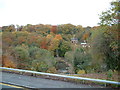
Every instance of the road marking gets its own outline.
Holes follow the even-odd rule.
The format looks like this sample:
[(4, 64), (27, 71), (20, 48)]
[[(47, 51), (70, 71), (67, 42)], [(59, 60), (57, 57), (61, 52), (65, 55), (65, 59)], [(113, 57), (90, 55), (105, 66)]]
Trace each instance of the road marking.
[(1, 83), (0, 84), (3, 85), (4, 85), (17, 88), (24, 88), (22, 87), (16, 86), (7, 84)]

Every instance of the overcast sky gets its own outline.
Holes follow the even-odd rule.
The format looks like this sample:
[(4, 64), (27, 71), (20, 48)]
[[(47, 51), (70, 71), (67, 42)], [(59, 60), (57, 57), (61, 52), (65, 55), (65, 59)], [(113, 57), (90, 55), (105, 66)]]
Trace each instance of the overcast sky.
[(12, 24), (16, 25), (16, 24), (20, 25), (33, 24), (49, 24), (54, 25), (65, 24), (70, 23), (76, 25), (81, 25), (85, 27), (88, 26), (96, 26), (99, 21), (99, 17), (98, 14), (99, 14), (103, 11), (104, 11), (110, 7), (110, 2), (114, 0), (0, 0), (0, 26), (8, 25)]

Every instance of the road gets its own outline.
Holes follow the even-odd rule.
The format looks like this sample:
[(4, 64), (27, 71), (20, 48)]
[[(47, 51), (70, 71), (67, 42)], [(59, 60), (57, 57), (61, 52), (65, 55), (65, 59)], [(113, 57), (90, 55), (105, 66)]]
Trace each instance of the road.
[(31, 76), (22, 75), (10, 73), (3, 72), (2, 75), (2, 82), (6, 83), (10, 83), (14, 85), (23, 86), (31, 88), (102, 88), (102, 86), (95, 86), (80, 84), (78, 84), (67, 82), (62, 81), (52, 80), (40, 78), (35, 77)]
[(13, 85), (2, 83), (0, 83), (0, 87), (2, 88), (6, 88), (17, 89), (15, 88), (19, 89), (23, 89), (23, 87), (21, 87)]

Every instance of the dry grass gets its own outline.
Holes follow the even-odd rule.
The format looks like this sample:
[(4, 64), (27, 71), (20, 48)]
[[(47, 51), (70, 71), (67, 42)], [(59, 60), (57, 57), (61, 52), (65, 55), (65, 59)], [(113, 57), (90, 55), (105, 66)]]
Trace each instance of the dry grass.
[(102, 79), (116, 81), (120, 81), (120, 78), (118, 73), (114, 73), (111, 78), (108, 78), (107, 73), (94, 73), (90, 74), (83, 74), (75, 75), (73, 76), (84, 77), (98, 79)]

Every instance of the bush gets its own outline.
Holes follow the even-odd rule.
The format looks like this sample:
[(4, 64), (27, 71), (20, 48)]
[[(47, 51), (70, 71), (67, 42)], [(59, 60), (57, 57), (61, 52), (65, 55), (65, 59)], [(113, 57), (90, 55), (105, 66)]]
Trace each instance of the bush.
[(110, 79), (111, 79), (113, 75), (113, 71), (111, 70), (112, 69), (108, 70), (107, 74), (107, 78)]
[(85, 70), (78, 70), (77, 74), (85, 74), (86, 73)]
[(56, 69), (59, 70), (65, 70), (67, 66), (68, 65), (66, 65), (64, 60), (60, 60), (56, 62)]
[(45, 72), (50, 73), (57, 73), (57, 71), (55, 67), (52, 67), (50, 68)]
[(43, 72), (46, 72), (48, 68), (48, 66), (45, 62), (38, 60), (33, 60), (33, 61), (31, 65), (31, 70)]

